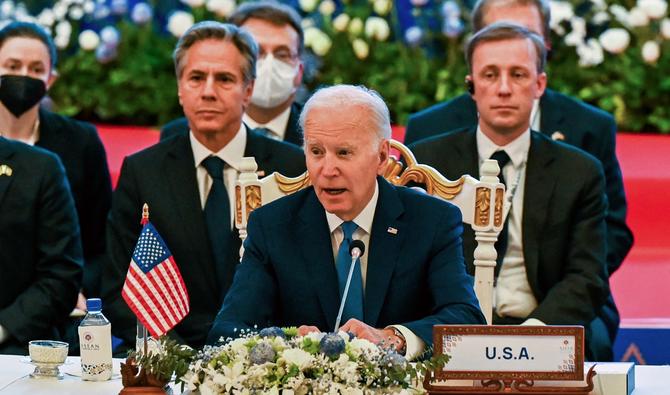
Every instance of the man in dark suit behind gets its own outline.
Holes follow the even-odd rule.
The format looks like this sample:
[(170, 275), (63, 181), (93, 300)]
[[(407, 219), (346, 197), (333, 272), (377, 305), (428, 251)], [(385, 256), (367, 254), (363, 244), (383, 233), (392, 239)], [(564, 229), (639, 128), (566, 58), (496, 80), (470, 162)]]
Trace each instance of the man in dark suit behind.
[(309, 99), (301, 116), (301, 124), (305, 132), (307, 165), (312, 186), (254, 211), (250, 217), (244, 257), (208, 339), (212, 344), (220, 338), (239, 335), (239, 329), (300, 325), (298, 333), (333, 330), (351, 262), (348, 246), (352, 239), (362, 240), (368, 248), (355, 267), (345, 305), (341, 330), (376, 343), (385, 342), (411, 358), (418, 356), (432, 343), (432, 327), (436, 324), (484, 324), (472, 286), (472, 278), (465, 273), (461, 242), (462, 220), (459, 210), (449, 203), (404, 187), (395, 187), (379, 176), (386, 165), (389, 151), (390, 125), (388, 108), (376, 93), (365, 88), (344, 85), (322, 89)]
[(108, 222), (109, 264), (106, 269), (103, 285), (103, 294), (114, 333), (130, 344), (134, 344), (135, 318), (121, 297), (121, 291), (134, 247), (141, 229), (139, 220), (143, 204), (148, 203), (151, 221), (162, 236), (180, 268), (190, 299), (190, 314), (169, 334), (194, 348), (202, 346), (218, 309), (231, 282), (235, 268), (239, 262), (239, 237), (233, 227), (235, 201), (233, 192), (239, 163), (243, 156), (255, 156), (260, 171), (266, 174), (276, 171), (295, 176), (305, 171), (304, 154), (297, 147), (248, 131), (241, 121), (242, 115), (249, 102), (254, 83), (257, 46), (249, 34), (233, 25), (209, 21), (195, 24), (180, 38), (174, 53), (179, 99), (190, 125), (190, 133), (169, 139), (124, 159)]
[[(455, 179), (463, 174), (478, 175), (479, 164), (490, 157), (498, 160), (507, 188), (505, 202), (506, 224), (499, 237), (500, 242), (496, 247), (502, 260), (496, 268), (497, 279), (494, 291), (494, 324), (523, 324), (582, 325), (586, 327), (586, 355), (591, 361), (611, 357), (612, 340), (606, 332), (593, 323), (608, 294), (606, 262), (605, 218), (607, 206), (602, 167), (596, 159), (581, 150), (556, 142), (530, 129), (529, 121), (534, 99), (540, 97), (546, 85), (544, 69), (545, 49), (540, 36), (519, 25), (499, 22), (488, 26), (474, 35), (467, 45), (468, 74), (467, 79), (480, 116), (477, 126), (453, 131), (410, 145), (418, 161), (434, 167), (448, 178)], [(468, 227), (464, 235), (465, 254), (469, 272), (475, 271), (472, 260), (475, 244), (473, 230)]]
[(55, 155), (44, 150), (0, 137), (0, 272), (2, 276), (0, 291), (0, 354), (27, 354), (28, 341), (38, 339), (58, 339), (56, 327), (65, 320), (74, 305), (81, 285), (83, 261), (78, 223), (73, 201), (63, 166)]
[[(256, 129), (272, 138), (301, 146), (303, 141), (302, 133), (298, 125), (298, 119), (303, 105), (295, 101), (296, 90), (301, 84), (303, 72), (301, 57), (304, 47), (304, 37), (299, 14), (291, 6), (271, 1), (245, 2), (231, 15), (229, 22), (241, 27), (250, 32), (258, 44), (260, 49), (255, 86), (250, 102), (243, 117), (243, 122), (252, 129)], [(177, 134), (187, 134), (189, 125), (184, 117), (168, 122), (161, 130), (160, 137), (161, 141)]]
[[(531, 127), (555, 140), (559, 140), (582, 149), (596, 157), (601, 163), (604, 169), (608, 202), (607, 223), (607, 265), (609, 276), (617, 270), (632, 247), (633, 235), (626, 223), (627, 206), (621, 170), (615, 153), (616, 133), (616, 125), (613, 117), (604, 111), (547, 88), (544, 94), (534, 103), (534, 109), (531, 113)], [(474, 7), (472, 15), (472, 25), (475, 32), (496, 21), (507, 21), (518, 23), (543, 37), (546, 48), (550, 50), (550, 6), (546, 0), (480, 0)], [(477, 107), (469, 94), (464, 94), (449, 101), (435, 105), (410, 117), (404, 143), (410, 144), (447, 131), (465, 127), (472, 127), (477, 124)], [(616, 337), (620, 320), (618, 311), (611, 295), (599, 315), (613, 341)]]

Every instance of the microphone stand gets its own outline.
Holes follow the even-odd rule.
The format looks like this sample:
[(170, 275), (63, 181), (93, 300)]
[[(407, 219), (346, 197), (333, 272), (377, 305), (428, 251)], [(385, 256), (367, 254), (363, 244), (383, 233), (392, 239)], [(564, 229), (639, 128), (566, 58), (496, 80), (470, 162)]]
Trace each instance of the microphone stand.
[(365, 246), (363, 242), (359, 240), (354, 240), (350, 247), (350, 253), (352, 258), (347, 279), (344, 290), (334, 328), (334, 333), (338, 332), (340, 325), (341, 319), (348, 294), (349, 289), (352, 277), (356, 262), (363, 254), (365, 250)]

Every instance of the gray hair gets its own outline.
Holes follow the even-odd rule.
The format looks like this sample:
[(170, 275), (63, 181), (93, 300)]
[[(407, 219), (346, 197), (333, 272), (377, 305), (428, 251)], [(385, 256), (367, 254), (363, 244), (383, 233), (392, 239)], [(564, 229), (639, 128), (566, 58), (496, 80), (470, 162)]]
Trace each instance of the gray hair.
[(343, 106), (357, 106), (365, 108), (369, 114), (369, 126), (378, 138), (379, 143), (383, 140), (391, 138), (390, 112), (387, 106), (379, 93), (362, 85), (350, 85), (342, 84), (319, 89), (311, 96), (305, 104), (299, 119), (299, 125), (303, 131), (305, 126), (305, 121), (310, 111), (314, 108), (337, 108)]
[(192, 26), (181, 36), (176, 45), (173, 55), (173, 59), (177, 78), (181, 77), (184, 67), (183, 63), (189, 49), (198, 42), (210, 39), (232, 42), (244, 58), (245, 62), (241, 70), (245, 84), (253, 81), (256, 77), (256, 62), (258, 54), (258, 45), (251, 35), (246, 31), (234, 25), (212, 21), (202, 21)]
[(293, 7), (274, 1), (256, 1), (242, 3), (229, 18), (229, 22), (241, 27), (250, 19), (259, 19), (281, 27), (287, 25), (294, 29), (298, 35), (298, 54), (302, 54), (304, 47), (304, 33), (301, 25), (302, 21), (301, 17)]
[(543, 37), (547, 42), (550, 38), (550, 20), (551, 18), (550, 5), (548, 0), (478, 0), (472, 11), (471, 20), (474, 32), (477, 32), (486, 26), (484, 21), (486, 13), (491, 12), (495, 12), (495, 9), (500, 7), (521, 6), (535, 6), (538, 10), (542, 19)]
[(487, 26), (473, 35), (468, 41), (466, 45), (466, 62), (470, 73), (472, 73), (472, 57), (477, 46), (486, 42), (490, 42), (513, 39), (522, 39), (529, 40), (535, 48), (536, 56), (536, 68), (538, 73), (543, 73), (546, 63), (546, 48), (542, 39), (539, 35), (520, 25), (507, 22), (497, 22)]

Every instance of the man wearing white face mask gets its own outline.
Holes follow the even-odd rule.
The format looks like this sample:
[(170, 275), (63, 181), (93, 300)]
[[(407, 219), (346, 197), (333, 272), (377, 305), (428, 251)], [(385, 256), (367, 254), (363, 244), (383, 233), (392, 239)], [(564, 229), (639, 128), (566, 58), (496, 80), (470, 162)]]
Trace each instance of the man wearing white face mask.
[[(230, 22), (249, 31), (259, 45), (259, 57), (256, 70), (257, 76), (251, 100), (243, 117), (243, 122), (250, 128), (255, 129), (272, 138), (301, 146), (303, 139), (298, 124), (299, 115), (302, 109), (302, 104), (295, 102), (295, 94), (302, 81), (303, 65), (300, 57), (303, 50), (303, 32), (301, 26), (301, 19), (297, 12), (289, 6), (275, 2), (263, 1), (243, 3), (230, 18)], [(165, 125), (161, 131), (161, 141), (177, 134), (188, 134), (188, 125), (185, 118), (180, 118)]]

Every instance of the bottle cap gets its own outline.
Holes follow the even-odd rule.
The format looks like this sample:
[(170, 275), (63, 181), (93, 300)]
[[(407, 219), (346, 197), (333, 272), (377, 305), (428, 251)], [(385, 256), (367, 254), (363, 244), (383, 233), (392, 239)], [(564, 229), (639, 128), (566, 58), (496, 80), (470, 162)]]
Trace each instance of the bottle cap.
[(87, 299), (86, 305), (88, 311), (101, 311), (102, 303), (100, 298), (89, 298), (91, 299)]

